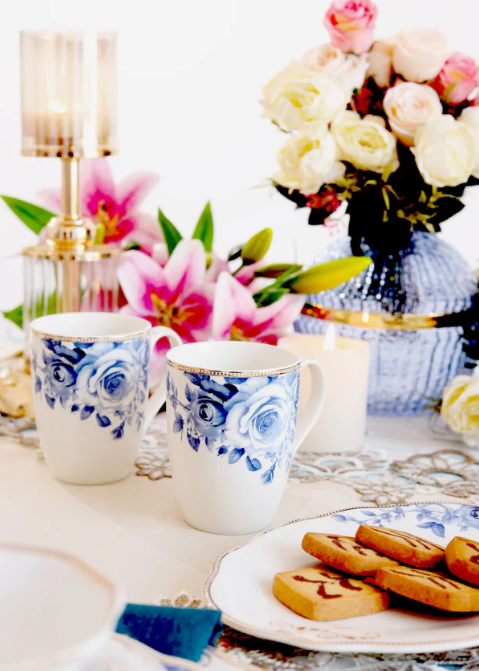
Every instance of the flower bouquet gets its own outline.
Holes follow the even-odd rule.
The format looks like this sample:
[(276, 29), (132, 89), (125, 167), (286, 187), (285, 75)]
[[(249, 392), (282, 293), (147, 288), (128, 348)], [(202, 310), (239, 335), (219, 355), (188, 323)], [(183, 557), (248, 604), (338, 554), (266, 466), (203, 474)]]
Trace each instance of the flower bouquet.
[(433, 29), (403, 30), (392, 38), (375, 40), (377, 9), (372, 0), (334, 0), (323, 19), (331, 41), (313, 49), (275, 75), (263, 90), (264, 115), (288, 135), (277, 155), (279, 168), (271, 181), (278, 192), (309, 212), (309, 225), (331, 225), (343, 212), (349, 220), (349, 237), (335, 240), (325, 253), (316, 257), (315, 262), (364, 253), (372, 258), (372, 265), (358, 278), (338, 288), (309, 297), (309, 316), (300, 316), (297, 329), (321, 334), (325, 330), (324, 318), (342, 323), (340, 333), (370, 341), (372, 358), (369, 401), (369, 412), (385, 415), (416, 414), (438, 398), (465, 361), (460, 320), (455, 319), (455, 328), (436, 328), (450, 324), (446, 316), (469, 310), (478, 285), (473, 271), (455, 251), (435, 235), (442, 223), (462, 210), (465, 188), (479, 184), (479, 68), (471, 56), (448, 51), (445, 36)]
[[(120, 306), (123, 312), (145, 318), (153, 324), (171, 327), (185, 342), (209, 340), (249, 340), (276, 344), (279, 337), (289, 330), (304, 306), (304, 294), (329, 289), (355, 276), (370, 264), (370, 259), (353, 257), (311, 267), (305, 270), (298, 264), (266, 264), (264, 260), (272, 240), (272, 229), (266, 228), (232, 251), (224, 260), (213, 251), (214, 235), (213, 216), (209, 202), (205, 207), (190, 239), (185, 239), (160, 208), (157, 219), (139, 210), (140, 201), (157, 181), (156, 176), (145, 173), (132, 176), (117, 186), (114, 181), (105, 158), (82, 162), (83, 178), (81, 193), (82, 214), (94, 219), (100, 226), (103, 242), (121, 244), (122, 252), (118, 273), (121, 290)], [(54, 214), (36, 205), (4, 196), (3, 200), (30, 229), (41, 236), (43, 228)], [(151, 365), (151, 371), (154, 382), (163, 374), (168, 341), (162, 338), (156, 345)], [(3, 315), (21, 326), (22, 322), (22, 305)], [(53, 208), (58, 208), (58, 193), (46, 192), (42, 198)]]
[(403, 31), (389, 40), (373, 41), (377, 10), (372, 0), (334, 0), (326, 15), (324, 23), (332, 41), (308, 51), (300, 61), (294, 62), (275, 75), (263, 92), (264, 114), (289, 136), (278, 154), (279, 169), (272, 182), (280, 193), (301, 207), (310, 208), (309, 224), (323, 224), (342, 203), (346, 202), (354, 253), (361, 254), (362, 239), (388, 247), (408, 242), (412, 228), (429, 232), (439, 232), (441, 223), (461, 210), (465, 188), (479, 183), (479, 108), (479, 68), (471, 57), (458, 52), (448, 53), (445, 37), (437, 31), (420, 29)]

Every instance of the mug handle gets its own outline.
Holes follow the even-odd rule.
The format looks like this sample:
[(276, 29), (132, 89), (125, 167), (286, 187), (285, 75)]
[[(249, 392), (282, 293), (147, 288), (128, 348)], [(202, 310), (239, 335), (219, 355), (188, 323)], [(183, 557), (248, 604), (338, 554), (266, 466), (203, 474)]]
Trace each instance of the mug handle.
[(294, 451), (295, 453), (310, 432), (318, 418), (322, 410), (326, 396), (327, 386), (327, 381), (323, 366), (317, 360), (310, 358), (306, 358), (301, 361), (301, 369), (306, 366), (310, 367), (311, 371), (311, 392), (304, 415), (298, 423), (294, 445)]
[[(146, 406), (144, 427), (143, 431), (145, 432), (153, 419), (159, 411), (166, 399), (166, 374), (156, 390), (148, 401)], [(150, 353), (158, 340), (164, 337), (168, 338), (171, 347), (182, 345), (182, 340), (172, 329), (162, 326), (152, 327), (150, 334)]]

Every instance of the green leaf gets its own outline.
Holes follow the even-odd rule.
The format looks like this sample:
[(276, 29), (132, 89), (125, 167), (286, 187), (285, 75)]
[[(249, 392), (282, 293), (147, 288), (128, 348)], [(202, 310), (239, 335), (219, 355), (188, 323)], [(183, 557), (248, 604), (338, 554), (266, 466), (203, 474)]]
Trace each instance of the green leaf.
[(254, 235), (242, 248), (241, 255), (244, 265), (249, 265), (260, 261), (266, 254), (271, 244), (273, 232), (271, 228), (266, 228)]
[[(43, 297), (39, 297), (36, 302), (35, 312), (33, 313), (33, 317), (38, 316), (42, 316), (45, 314), (55, 314), (58, 312), (57, 303), (57, 294), (55, 290), (47, 299), (46, 312)], [(23, 327), (23, 305), (20, 305), (10, 311), (3, 312), (3, 316), (14, 323), (21, 328)]]
[(176, 228), (172, 223), (164, 214), (160, 208), (158, 210), (158, 217), (163, 233), (168, 250), (169, 255), (171, 255), (178, 243), (182, 240), (182, 236)]
[(277, 301), (285, 295), (289, 293), (288, 289), (279, 288), (275, 290), (263, 292), (259, 292), (253, 295), (253, 297), (258, 307), (265, 307), (270, 305)]
[(126, 244), (124, 248), (125, 251), (135, 250), (139, 250), (141, 249), (141, 245), (139, 243), (132, 240), (127, 243)]
[(20, 305), (15, 308), (9, 311), (3, 312), (3, 316), (21, 328), (23, 324), (23, 305)]
[(38, 235), (47, 223), (56, 215), (49, 211), (28, 202), (6, 196), (0, 196), (4, 201), (22, 222), (33, 232)]
[(192, 239), (202, 240), (206, 253), (212, 253), (214, 234), (214, 226), (210, 203), (208, 201), (199, 219), (192, 236)]
[(260, 277), (271, 278), (275, 279), (287, 272), (288, 274), (297, 273), (302, 269), (303, 265), (293, 264), (278, 263), (265, 266), (255, 271), (255, 276)]
[(353, 256), (343, 259), (341, 259), (317, 265), (286, 279), (282, 286), (289, 289), (292, 293), (307, 294), (312, 294), (331, 289), (351, 279), (370, 266), (372, 262), (369, 257), (362, 256), (360, 257)]

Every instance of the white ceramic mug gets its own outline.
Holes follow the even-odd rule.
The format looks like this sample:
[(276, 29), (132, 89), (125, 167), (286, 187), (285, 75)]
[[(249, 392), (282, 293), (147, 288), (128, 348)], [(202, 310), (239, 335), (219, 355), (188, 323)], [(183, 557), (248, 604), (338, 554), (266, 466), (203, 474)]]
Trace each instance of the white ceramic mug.
[[(186, 521), (196, 529), (221, 534), (245, 534), (265, 528), (275, 515), (284, 491), (293, 455), (316, 421), (325, 399), (326, 379), (321, 364), (311, 359), (302, 359), (291, 351), (264, 344), (248, 342), (208, 342), (183, 345), (169, 351), (167, 355), (167, 391), (168, 443), (174, 486)], [(304, 366), (311, 367), (312, 389), (308, 405), (302, 419), (297, 422), (300, 370)]]
[(49, 315), (33, 320), (31, 324), (32, 346), (32, 376), (34, 392), (34, 410), (40, 443), (48, 468), (56, 479), (71, 483), (87, 485), (111, 483), (125, 478), (132, 472), (143, 433), (166, 399), (166, 383), (165, 379), (148, 401), (148, 369), (151, 349), (158, 339), (167, 337), (172, 346), (181, 344), (181, 340), (173, 330), (163, 327), (153, 327), (144, 319), (122, 314), (85, 312)]

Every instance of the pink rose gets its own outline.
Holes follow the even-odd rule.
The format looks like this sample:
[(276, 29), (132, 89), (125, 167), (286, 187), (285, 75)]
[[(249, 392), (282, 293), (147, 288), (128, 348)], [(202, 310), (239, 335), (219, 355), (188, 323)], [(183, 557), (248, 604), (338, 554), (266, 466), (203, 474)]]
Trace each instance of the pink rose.
[(377, 13), (377, 6), (370, 0), (334, 0), (325, 16), (324, 24), (329, 32), (332, 44), (345, 52), (351, 52), (357, 54), (362, 54), (369, 51), (373, 42), (375, 25)]
[(445, 62), (440, 72), (432, 84), (432, 86), (438, 93), (442, 100), (450, 104), (456, 105), (465, 101), (469, 95), (479, 84), (479, 70), (478, 66), (473, 58), (459, 52), (453, 52)]

